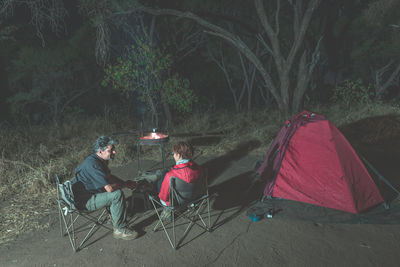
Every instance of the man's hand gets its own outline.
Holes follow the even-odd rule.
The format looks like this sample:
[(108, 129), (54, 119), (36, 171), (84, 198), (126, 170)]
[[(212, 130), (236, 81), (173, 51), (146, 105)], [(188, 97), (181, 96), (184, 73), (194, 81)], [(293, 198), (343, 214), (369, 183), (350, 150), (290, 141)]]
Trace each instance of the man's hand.
[(104, 187), (107, 192), (112, 192), (114, 191), (123, 188), (119, 185), (121, 184), (108, 184), (105, 186)]
[(128, 188), (132, 190), (134, 190), (136, 188), (137, 184), (136, 182), (129, 180), (127, 181), (126, 181), (124, 185)]

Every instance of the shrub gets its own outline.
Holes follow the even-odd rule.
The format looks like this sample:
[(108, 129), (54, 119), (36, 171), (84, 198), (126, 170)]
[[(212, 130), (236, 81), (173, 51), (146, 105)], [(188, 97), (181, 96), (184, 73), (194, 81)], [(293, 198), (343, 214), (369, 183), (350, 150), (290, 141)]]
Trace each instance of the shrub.
[(353, 104), (367, 104), (372, 102), (372, 98), (374, 97), (374, 93), (370, 85), (365, 86), (360, 78), (354, 81), (350, 80), (345, 80), (341, 85), (337, 86), (334, 90), (332, 99), (334, 103), (342, 102), (349, 106)]

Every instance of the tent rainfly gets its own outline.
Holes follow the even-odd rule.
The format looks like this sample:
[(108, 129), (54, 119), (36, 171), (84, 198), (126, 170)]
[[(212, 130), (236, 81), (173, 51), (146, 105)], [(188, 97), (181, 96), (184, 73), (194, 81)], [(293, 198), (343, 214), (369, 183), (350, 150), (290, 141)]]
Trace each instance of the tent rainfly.
[(360, 213), (378, 204), (383, 202), (383, 198), (370, 175), (351, 145), (336, 127), (321, 115), (304, 110), (287, 121), (276, 136), (264, 161), (257, 172), (266, 183), (263, 196), (280, 198), (303, 202), (353, 213)]

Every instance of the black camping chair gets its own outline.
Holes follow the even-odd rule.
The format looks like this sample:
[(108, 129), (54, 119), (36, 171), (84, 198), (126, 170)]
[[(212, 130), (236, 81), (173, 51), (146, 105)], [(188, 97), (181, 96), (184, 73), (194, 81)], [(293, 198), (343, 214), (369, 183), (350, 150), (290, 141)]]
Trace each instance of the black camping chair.
[[(56, 176), (57, 196), (56, 200), (58, 204), (61, 235), (62, 236), (68, 235), (73, 251), (76, 252), (80, 250), (85, 242), (89, 239), (100, 226), (112, 231), (112, 229), (105, 225), (109, 212), (107, 207), (94, 211), (86, 211), (78, 210), (75, 205), (71, 182), (67, 181), (61, 184), (57, 175)], [(87, 227), (90, 227), (89, 230), (83, 238), (78, 247), (77, 245), (77, 234), (83, 231), (86, 231)], [(80, 218), (87, 219), (83, 222)]]
[[(208, 191), (207, 170), (204, 168), (203, 176), (194, 183), (188, 183), (176, 177), (171, 177), (170, 184), (170, 206), (165, 206), (155, 197), (150, 195), (149, 198), (154, 208), (158, 218), (159, 219), (153, 229), (153, 231), (157, 231), (159, 226), (161, 225), (173, 249), (177, 249), (180, 244), (186, 236), (191, 228), (195, 224), (202, 228), (207, 232), (211, 232), (210, 205), (210, 196)], [(187, 224), (186, 229), (177, 244), (176, 240), (176, 227), (179, 226), (175, 223), (181, 218), (186, 222), (179, 225)], [(206, 216), (208, 216), (208, 223), (207, 225), (203, 217), (203, 211), (206, 205), (207, 207)], [(170, 216), (166, 218), (161, 215), (159, 211), (160, 208), (163, 208), (163, 212), (170, 213)], [(172, 240), (168, 229), (172, 229)], [(171, 223), (172, 227), (168, 227)]]

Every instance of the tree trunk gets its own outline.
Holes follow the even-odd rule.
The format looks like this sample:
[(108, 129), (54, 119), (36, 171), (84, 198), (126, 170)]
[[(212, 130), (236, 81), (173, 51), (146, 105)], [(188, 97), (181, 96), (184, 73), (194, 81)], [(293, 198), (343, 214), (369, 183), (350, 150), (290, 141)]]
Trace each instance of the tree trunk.
[(169, 105), (166, 99), (166, 97), (162, 90), (161, 91), (161, 100), (165, 116), (168, 121), (168, 123), (171, 127), (173, 124), (172, 117)]
[(150, 94), (147, 94), (147, 98), (150, 106), (151, 118), (152, 125), (153, 129), (155, 127), (153, 126), (158, 127), (159, 123), (158, 113), (156, 107), (156, 106)]
[[(286, 117), (296, 110), (292, 110), (290, 89), (297, 90), (305, 87), (303, 85), (299, 86), (298, 83), (303, 83), (303, 81), (293, 79), (296, 86), (291, 86), (291, 78), (295, 77), (292, 71), (295, 60), (304, 41), (305, 35), (311, 20), (312, 14), (319, 4), (321, 0), (310, 0), (305, 10), (303, 10), (302, 1), (289, 1), (293, 8), (294, 15), (293, 24), (293, 42), (286, 57), (282, 54), (279, 36), (279, 22), (280, 0), (276, 0), (278, 4), (275, 16), (275, 28), (272, 27), (264, 8), (262, 0), (254, 0), (256, 11), (262, 26), (269, 40), (271, 47), (263, 40), (261, 33), (259, 36), (265, 47), (273, 57), (278, 75), (278, 81), (274, 81), (256, 54), (236, 35), (220, 27), (205, 20), (190, 12), (184, 12), (168, 9), (154, 9), (142, 6), (138, 7), (135, 11), (141, 11), (155, 15), (170, 15), (193, 20), (202, 26), (207, 29), (206, 33), (217, 36), (227, 41), (232, 45), (251, 62), (252, 62), (259, 72), (266, 85), (272, 94), (282, 115)], [(303, 92), (294, 92), (297, 98), (302, 98)], [(121, 12), (115, 15), (128, 14), (134, 11)]]

